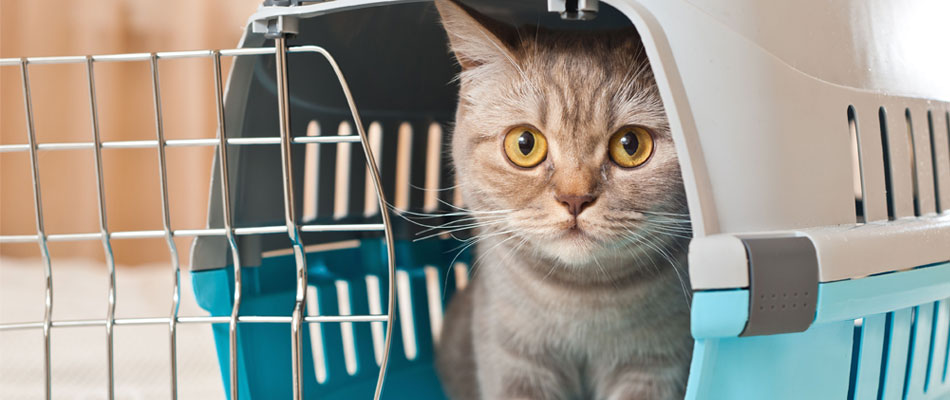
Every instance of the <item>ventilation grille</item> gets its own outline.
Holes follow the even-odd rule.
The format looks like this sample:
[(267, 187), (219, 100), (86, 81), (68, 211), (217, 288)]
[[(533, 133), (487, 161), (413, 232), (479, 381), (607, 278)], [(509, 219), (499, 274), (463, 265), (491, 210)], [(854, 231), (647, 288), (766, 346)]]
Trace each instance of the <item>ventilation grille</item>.
[(895, 399), (922, 398), (931, 393), (933, 388), (940, 387), (947, 383), (950, 352), (950, 300), (946, 299), (888, 313), (869, 316), (855, 321), (852, 359), (848, 399)]
[(855, 200), (855, 220), (859, 223), (919, 217), (950, 211), (950, 115), (949, 111), (906, 107), (886, 107), (859, 109), (852, 105), (847, 108), (847, 119), (850, 138)]

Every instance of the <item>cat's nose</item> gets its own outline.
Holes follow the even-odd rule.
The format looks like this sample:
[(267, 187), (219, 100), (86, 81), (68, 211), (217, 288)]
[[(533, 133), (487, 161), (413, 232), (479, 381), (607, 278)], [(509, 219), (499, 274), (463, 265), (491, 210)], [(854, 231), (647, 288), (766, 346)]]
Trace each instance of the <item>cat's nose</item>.
[(557, 201), (562, 203), (575, 218), (585, 209), (593, 203), (596, 198), (591, 195), (558, 194), (555, 197)]

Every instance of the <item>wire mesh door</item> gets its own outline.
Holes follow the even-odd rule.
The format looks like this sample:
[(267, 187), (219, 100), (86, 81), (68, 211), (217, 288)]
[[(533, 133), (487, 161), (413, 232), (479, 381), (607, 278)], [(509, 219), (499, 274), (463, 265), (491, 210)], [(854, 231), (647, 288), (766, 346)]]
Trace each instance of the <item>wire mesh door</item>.
[[(289, 324), (291, 333), (293, 394), (295, 398), (303, 398), (301, 327), (305, 324), (386, 322), (385, 344), (380, 358), (374, 398), (380, 397), (390, 352), (396, 291), (394, 285), (395, 266), (393, 236), (377, 162), (351, 93), (339, 67), (329, 52), (318, 46), (287, 47), (285, 39), (275, 39), (275, 47), (66, 57), (42, 57), (0, 60), (0, 67), (19, 68), (26, 121), (26, 143), (0, 145), (0, 153), (25, 152), (29, 155), (36, 226), (36, 234), (0, 235), (0, 243), (35, 242), (39, 246), (45, 277), (45, 313), (42, 321), (0, 321), (0, 331), (25, 330), (41, 331), (43, 336), (44, 397), (51, 398), (53, 389), (51, 335), (55, 329), (102, 326), (105, 330), (108, 399), (116, 398), (114, 326), (167, 325), (170, 366), (170, 392), (173, 399), (178, 396), (178, 324), (228, 324), (228, 345), (230, 398), (239, 399), (240, 377), (238, 366), (238, 324)], [(305, 315), (308, 289), (306, 256), (301, 232), (384, 232), (388, 270), (388, 312), (362, 315)], [(303, 224), (297, 216), (291, 147), (298, 144), (332, 144), (361, 142), (367, 165), (367, 172), (375, 190), (381, 222), (376, 223), (337, 224)], [(99, 232), (48, 234), (44, 221), (39, 153), (83, 149), (94, 151)], [(141, 149), (157, 149), (163, 230), (110, 231), (107, 217), (102, 149)], [(93, 142), (39, 143), (36, 136), (29, 66), (38, 64), (79, 64), (85, 66)], [(343, 92), (357, 134), (334, 136), (294, 136), (290, 130), (288, 78), (288, 54), (315, 54), (325, 59), (332, 69)], [(100, 133), (95, 77), (96, 64), (108, 62), (148, 62), (154, 103), (155, 140), (104, 141)], [(212, 59), (218, 130), (215, 139), (165, 139), (160, 88), (159, 60)], [(171, 269), (174, 285), (170, 298), (168, 315), (116, 318), (117, 293), (115, 259), (112, 249), (112, 240), (164, 238), (171, 256)], [(221, 57), (245, 57), (275, 55), (279, 137), (229, 137), (227, 132)], [(288, 316), (245, 315), (241, 313), (242, 258), (237, 239), (245, 235), (287, 235), (293, 250), (296, 289), (293, 310)], [(101, 241), (109, 280), (107, 296), (108, 306), (103, 319), (53, 320), (53, 267), (48, 242)], [(172, 229), (170, 220), (166, 147), (216, 147), (216, 173), (220, 183), (223, 226), (200, 229)], [(234, 227), (228, 156), (228, 146), (276, 146), (280, 148), (284, 225)], [(232, 308), (229, 316), (179, 316), (181, 300), (181, 268), (174, 238), (221, 237), (226, 239), (233, 267)]]

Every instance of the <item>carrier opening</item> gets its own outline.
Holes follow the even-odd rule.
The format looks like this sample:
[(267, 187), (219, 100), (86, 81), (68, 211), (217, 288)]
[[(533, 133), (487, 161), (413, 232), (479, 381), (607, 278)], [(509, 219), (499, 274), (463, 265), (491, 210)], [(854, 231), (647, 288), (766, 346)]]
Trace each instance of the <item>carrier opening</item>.
[[(393, 277), (399, 312), (393, 338), (387, 391), (400, 392), (411, 386), (438, 396), (439, 386), (432, 371), (433, 345), (439, 341), (442, 313), (452, 293), (465, 287), (474, 261), (469, 226), (453, 172), (449, 148), (451, 128), (458, 99), (458, 65), (447, 47), (449, 43), (434, 6), (429, 1), (361, 6), (298, 20), (298, 34), (287, 40), (288, 47), (318, 45), (332, 55), (345, 75), (379, 165), (385, 197), (390, 204), (396, 241), (397, 274)], [(382, 232), (304, 232), (300, 234), (308, 254), (310, 315), (354, 315), (387, 313), (386, 269), (379, 242)], [(310, 138), (292, 147), (296, 212), (303, 224), (378, 224), (379, 208), (360, 143), (322, 143)], [(347, 396), (353, 393), (371, 394), (383, 350), (383, 322), (363, 324), (345, 322), (338, 328), (329, 323), (305, 324), (304, 354), (304, 392)], [(321, 57), (290, 53), (288, 59), (290, 132), (294, 137), (351, 136), (355, 133), (350, 112), (333, 70)], [(279, 153), (265, 146), (242, 146), (229, 148), (234, 226), (280, 225), (283, 209)], [(277, 136), (278, 110), (277, 64), (272, 57), (243, 57), (236, 60), (231, 73), (225, 113), (228, 137)], [(531, 26), (570, 31), (615, 31), (633, 26), (627, 16), (604, 3), (586, 13), (583, 21), (548, 11), (543, 2), (509, 2), (495, 0), (471, 3), (478, 11), (511, 27)], [(262, 288), (289, 276), (285, 266), (292, 258), (285, 235), (244, 235), (236, 238), (243, 266), (258, 266), (251, 285)], [(211, 287), (213, 281), (227, 276), (222, 267), (230, 262), (223, 238), (198, 238), (193, 250), (193, 271)], [(270, 352), (249, 346), (239, 349), (250, 357), (275, 357), (273, 350), (287, 351), (286, 336), (263, 326), (241, 326), (245, 335), (274, 335)], [(209, 226), (220, 226), (220, 186), (217, 175), (213, 180)], [(249, 32), (241, 47), (273, 46), (273, 41)], [(242, 308), (264, 307), (264, 292), (242, 297)], [(290, 395), (289, 369), (286, 384), (268, 384), (269, 395)], [(256, 392), (267, 375), (248, 374), (250, 391)], [(225, 384), (229, 382), (228, 352), (220, 353)], [(684, 270), (680, 279), (686, 302), (691, 292)], [(665, 233), (681, 237), (690, 235), (687, 225)], [(211, 309), (212, 314), (230, 314), (230, 308)], [(207, 298), (205, 304), (227, 305)]]

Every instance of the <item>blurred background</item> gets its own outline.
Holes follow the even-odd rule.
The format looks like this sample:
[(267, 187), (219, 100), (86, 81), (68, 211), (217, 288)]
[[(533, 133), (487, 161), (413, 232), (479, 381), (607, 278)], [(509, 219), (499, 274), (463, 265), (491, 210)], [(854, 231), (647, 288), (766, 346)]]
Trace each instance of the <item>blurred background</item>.
[[(32, 1), (0, 0), (0, 58), (191, 50), (236, 47), (248, 18), (261, 0), (100, 0)], [(47, 233), (79, 233), (99, 231), (93, 153), (92, 149), (40, 152), (39, 161)], [(103, 151), (108, 224), (111, 231), (161, 229), (157, 149), (107, 149)], [(30, 76), (38, 142), (92, 142), (88, 89), (84, 65), (31, 65)], [(155, 124), (149, 62), (97, 63), (96, 84), (102, 140), (155, 140)], [(216, 125), (211, 60), (160, 60), (160, 73), (165, 129), (167, 139), (214, 137)], [(172, 229), (203, 228), (204, 224), (213, 147), (170, 148), (167, 153)], [(27, 152), (0, 152), (0, 235), (27, 235), (35, 233), (34, 204)], [(2, 67), (0, 71), (0, 144), (27, 144), (20, 71), (18, 67)], [(120, 264), (129, 265), (168, 261), (169, 251), (163, 240), (113, 240), (115, 256)], [(98, 240), (51, 243), (52, 258), (103, 259), (102, 245)], [(39, 257), (39, 250), (35, 243), (0, 244), (1, 259)], [(181, 238), (177, 243), (183, 263), (189, 252), (191, 238)]]
[[(0, 0), (0, 58), (170, 51), (237, 47), (247, 20), (261, 0), (98, 0), (34, 1)], [(47, 234), (99, 232), (94, 151), (90, 149), (39, 152), (38, 157)], [(110, 231), (162, 229), (157, 149), (103, 149), (105, 198)], [(85, 65), (32, 65), (29, 70), (38, 143), (93, 141)], [(102, 140), (155, 140), (156, 131), (149, 62), (97, 63), (94, 69)], [(163, 239), (112, 240), (117, 267), (116, 318), (168, 316), (173, 284), (169, 250)], [(105, 318), (109, 277), (100, 240), (50, 243), (53, 275), (53, 321)], [(207, 59), (159, 61), (166, 139), (214, 138), (216, 127), (212, 63)], [(126, 399), (170, 398), (170, 367), (168, 326), (162, 325), (116, 326), (114, 333), (116, 397)], [(107, 396), (106, 332), (102, 324), (84, 327), (54, 328), (51, 332), (53, 398), (98, 399)], [(45, 274), (36, 242), (0, 244), (0, 325), (44, 320)], [(168, 148), (167, 155), (172, 229), (205, 228), (213, 146)], [(43, 335), (40, 329), (0, 329), (0, 399), (43, 399)], [(181, 325), (177, 334), (179, 398), (225, 398), (209, 325)], [(36, 229), (28, 152), (0, 152), (0, 235), (33, 235)], [(0, 145), (28, 143), (20, 71), (18, 67), (0, 67)], [(180, 316), (208, 315), (195, 302), (189, 275), (182, 273)], [(183, 270), (187, 269), (191, 238), (176, 239)], [(230, 66), (230, 58), (224, 57), (225, 69)]]

